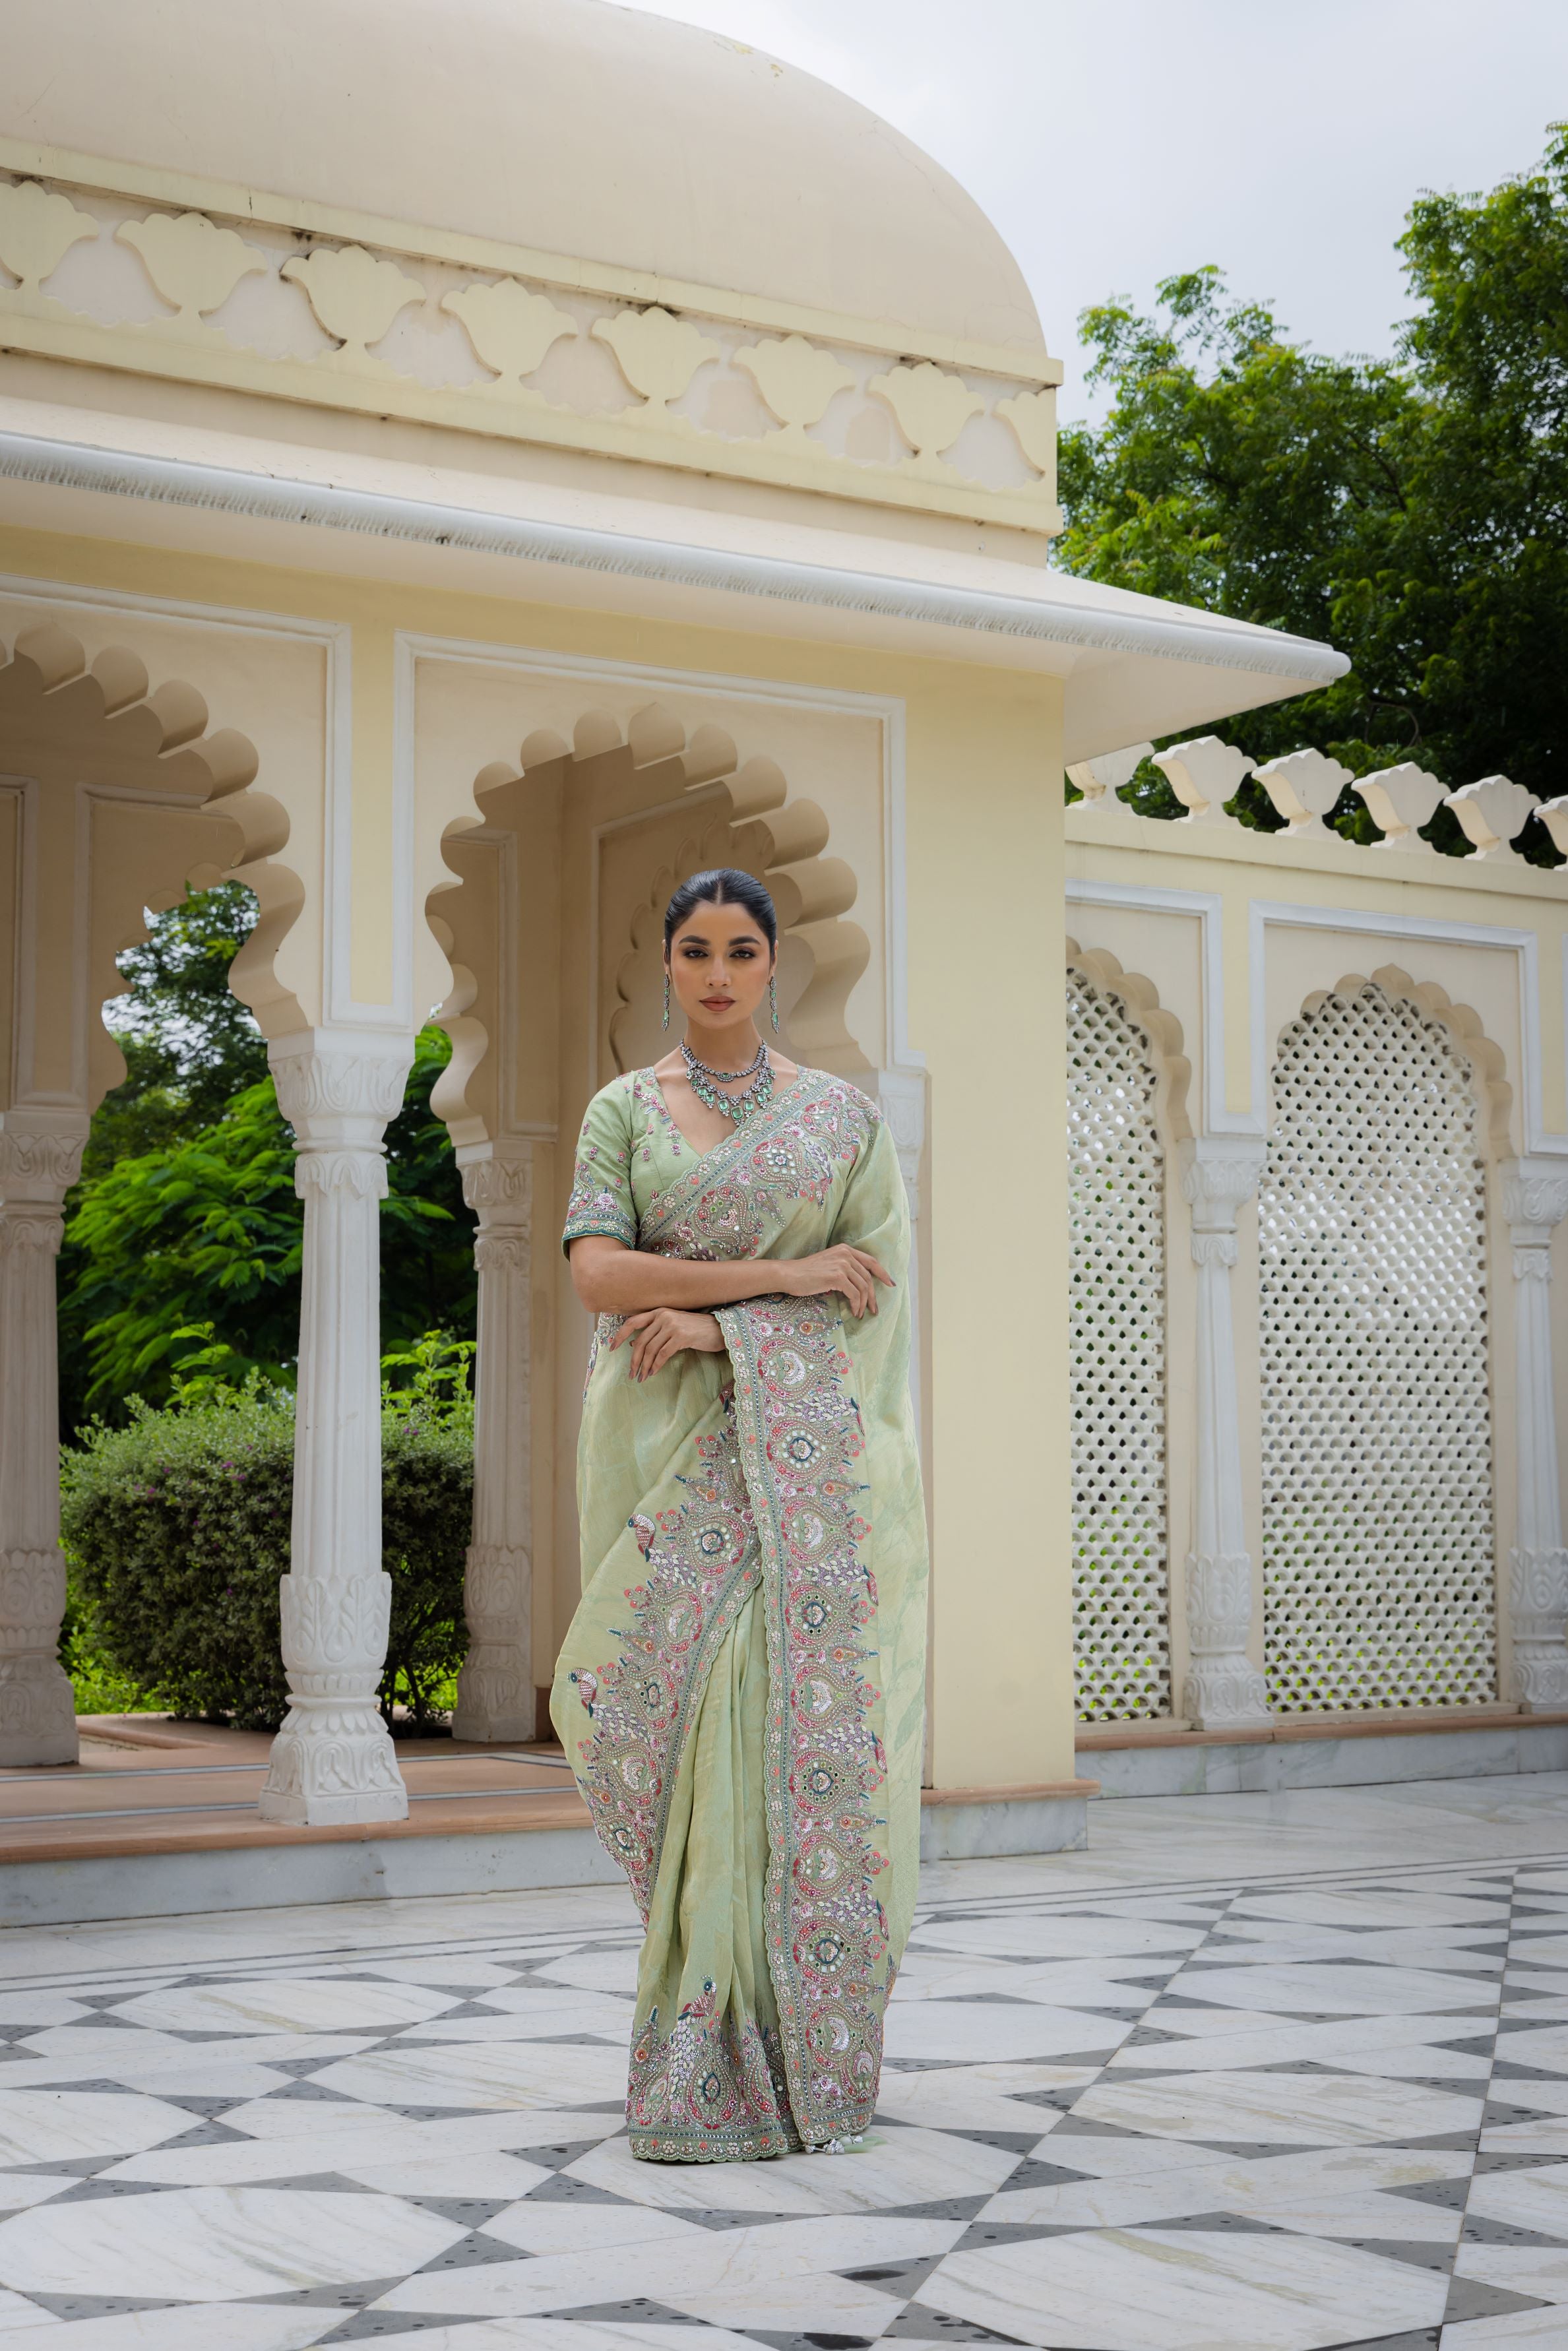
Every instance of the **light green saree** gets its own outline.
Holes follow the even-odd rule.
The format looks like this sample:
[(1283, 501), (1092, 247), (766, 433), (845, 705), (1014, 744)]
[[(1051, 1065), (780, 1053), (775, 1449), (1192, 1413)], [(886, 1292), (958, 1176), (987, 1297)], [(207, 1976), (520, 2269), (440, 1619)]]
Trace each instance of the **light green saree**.
[(651, 1070), (617, 1079), (589, 1105), (564, 1238), (602, 1233), (644, 1251), (709, 1260), (801, 1257), (838, 1241), (871, 1250), (896, 1279), (875, 1314), (856, 1322), (840, 1297), (768, 1297), (717, 1309), (728, 1355), (683, 1353), (641, 1385), (608, 1343), (620, 1318), (599, 1318), (586, 1385), (578, 1469), (585, 1591), (558, 1664), (551, 1715), (604, 1845), (627, 1872), (645, 1923), (627, 2091), (632, 2154), (659, 2161), (738, 2161), (829, 2145), (863, 2131), (877, 2099), (884, 2004), (910, 1924), (917, 1870), (925, 1612), (925, 1526), (909, 1396), (908, 1214), (894, 1145), (876, 1107), (848, 1083), (810, 1070), (705, 1156), (678, 1134)]

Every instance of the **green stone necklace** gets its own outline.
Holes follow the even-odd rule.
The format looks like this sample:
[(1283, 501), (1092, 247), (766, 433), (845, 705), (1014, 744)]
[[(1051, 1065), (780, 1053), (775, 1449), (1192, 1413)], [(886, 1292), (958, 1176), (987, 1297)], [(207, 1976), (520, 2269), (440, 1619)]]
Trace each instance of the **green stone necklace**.
[[(693, 1092), (701, 1102), (739, 1124), (767, 1107), (774, 1090), (774, 1075), (765, 1045), (759, 1042), (755, 1059), (741, 1071), (716, 1071), (699, 1061), (683, 1039), (679, 1048)], [(748, 1077), (752, 1082), (733, 1095), (723, 1091), (723, 1081)]]

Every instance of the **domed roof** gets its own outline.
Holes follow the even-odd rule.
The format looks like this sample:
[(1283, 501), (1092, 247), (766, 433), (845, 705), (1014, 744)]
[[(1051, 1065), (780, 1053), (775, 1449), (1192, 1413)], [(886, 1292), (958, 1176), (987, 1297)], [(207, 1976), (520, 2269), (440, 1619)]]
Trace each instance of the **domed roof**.
[(973, 199), (911, 141), (840, 91), (729, 37), (598, 0), (13, 0), (7, 14), (0, 133), (44, 146), (231, 183), (316, 203), (894, 325), (918, 339), (948, 338), (1043, 350), (1038, 318), (1017, 263)]

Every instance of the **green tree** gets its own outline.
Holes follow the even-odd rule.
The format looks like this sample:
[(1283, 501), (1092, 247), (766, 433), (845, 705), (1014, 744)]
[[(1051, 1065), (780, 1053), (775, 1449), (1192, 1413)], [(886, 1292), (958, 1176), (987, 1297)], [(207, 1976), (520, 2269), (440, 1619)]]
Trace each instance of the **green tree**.
[[(302, 1212), (294, 1189), (294, 1145), (267, 1077), (238, 1092), (215, 1120), (115, 1163), (78, 1188), (60, 1256), (62, 1424), (73, 1429), (91, 1412), (120, 1419), (131, 1395), (161, 1405), (198, 1358), (236, 1382), (251, 1372), (291, 1383), (298, 1346)], [(389, 1128), (389, 1195), (382, 1208), (382, 1327), (385, 1344), (402, 1345), (433, 1328), (469, 1339), (476, 1322), (471, 1223), (444, 1127), (429, 1112), (430, 1092), (451, 1052), (442, 1031), (422, 1031), (402, 1108)]]
[[(1260, 759), (1311, 742), (1359, 772), (1412, 757), (1452, 784), (1502, 771), (1545, 797), (1564, 787), (1555, 739), (1562, 646), (1568, 637), (1568, 131), (1556, 131), (1542, 165), (1485, 196), (1423, 196), (1399, 243), (1416, 306), (1390, 361), (1327, 358), (1291, 340), (1268, 306), (1231, 299), (1212, 266), (1163, 281), (1157, 319), (1116, 300), (1085, 313), (1081, 324), (1094, 354), (1089, 380), (1113, 392), (1105, 423), (1063, 431), (1060, 474), (1067, 527), (1056, 559), (1083, 575), (1335, 643), (1353, 661), (1349, 674), (1329, 689), (1228, 722), (1227, 735)], [(1132, 795), (1152, 813), (1176, 810), (1158, 771), (1145, 771)], [(1255, 786), (1243, 792), (1238, 812), (1269, 825), (1273, 816)], [(1364, 814), (1347, 793), (1341, 825), (1370, 831)], [(1433, 832), (1439, 846), (1458, 845), (1447, 813)]]
[(1568, 126), (1558, 125), (1539, 170), (1508, 181), (1484, 198), (1425, 193), (1413, 207), (1400, 249), (1420, 307), (1406, 329), (1403, 351), (1429, 407), (1411, 483), (1420, 559), (1414, 566), (1403, 616), (1422, 646), (1421, 689), (1426, 727), (1456, 780), (1502, 769), (1545, 798), (1568, 789), (1563, 742), (1563, 647), (1568, 644)]
[(131, 992), (110, 1002), (109, 1018), (127, 1062), (126, 1079), (108, 1094), (94, 1118), (83, 1164), (84, 1178), (96, 1178), (122, 1158), (161, 1150), (219, 1120), (238, 1093), (267, 1077), (266, 1043), (251, 1013), (229, 988), (229, 966), (256, 920), (256, 901), (246, 885), (230, 882), (191, 894), (152, 922), (149, 939), (119, 958)]

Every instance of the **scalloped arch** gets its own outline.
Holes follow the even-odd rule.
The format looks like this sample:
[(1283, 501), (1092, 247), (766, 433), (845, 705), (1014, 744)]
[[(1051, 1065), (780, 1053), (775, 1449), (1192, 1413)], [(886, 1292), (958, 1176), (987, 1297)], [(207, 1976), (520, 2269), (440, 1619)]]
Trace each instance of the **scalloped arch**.
[(1162, 1007), (1155, 984), (1142, 975), (1127, 971), (1108, 950), (1083, 947), (1071, 936), (1066, 943), (1066, 968), (1081, 972), (1090, 982), (1118, 998), (1134, 1024), (1147, 1039), (1149, 1058), (1158, 1081), (1154, 1108), (1157, 1123), (1174, 1141), (1189, 1140), (1193, 1132), (1187, 1105), (1192, 1067), (1186, 1054), (1184, 1032), (1177, 1017)]
[[(1314, 1013), (1330, 996), (1355, 993), (1372, 985), (1387, 996), (1405, 998), (1447, 1029), (1473, 1072), (1487, 1138), (1495, 1158), (1511, 1158), (1515, 1152), (1510, 1133), (1513, 1092), (1505, 1075), (1506, 1059), (1500, 1045), (1488, 1037), (1479, 1016), (1469, 1006), (1455, 1002), (1437, 982), (1417, 982), (1399, 966), (1385, 965), (1368, 976), (1352, 972), (1342, 977), (1332, 987), (1313, 990), (1302, 1000), (1300, 1017)], [(1276, 1058), (1280, 1040), (1275, 1038)]]
[[(766, 755), (742, 759), (731, 736), (712, 723), (688, 729), (667, 705), (655, 702), (635, 711), (624, 724), (601, 708), (588, 708), (577, 718), (570, 744), (552, 729), (539, 729), (524, 739), (517, 763), (495, 762), (481, 770), (473, 786), (476, 814), (448, 826), (444, 840), (459, 852), (464, 838), (511, 830), (506, 799), (519, 783), (561, 763), (572, 767), (622, 755), (633, 772), (668, 766), (680, 793), (693, 795), (692, 829), (675, 859), (692, 872), (716, 853), (764, 879), (778, 909), (793, 1044), (813, 1062), (846, 1074), (873, 1065), (846, 1023), (847, 998), (870, 961), (871, 945), (862, 926), (845, 918), (858, 893), (857, 876), (846, 862), (829, 853), (830, 821), (817, 801), (792, 794), (782, 768)], [(426, 917), (453, 969), (453, 986), (434, 1017), (453, 1040), (453, 1057), (432, 1099), (457, 1142), (478, 1141), (497, 1124), (481, 1075), (497, 1044), (492, 1027), (505, 1013), (480, 975), (502, 950), (494, 925), (470, 900), (472, 877), (448, 858), (454, 879), (438, 884), (426, 898)], [(609, 1027), (612, 1048), (623, 1036), (654, 924), (675, 877), (667, 853), (628, 924)]]
[[(23, 799), (36, 788), (41, 801), (18, 831), (18, 883), (35, 896), (32, 968), (20, 976), (35, 1036), (21, 1035), (22, 1081), (68, 1005), (74, 1032), (80, 967), (85, 964), (86, 1034), (73, 1034), (68, 1058), (75, 1080), (68, 1091), (89, 1110), (123, 1076), (124, 1061), (99, 1014), (103, 1004), (127, 989), (116, 958), (147, 936), (145, 910), (175, 904), (187, 885), (239, 878), (256, 893), (261, 912), (231, 968), (231, 985), (269, 1034), (304, 1025), (303, 1009), (275, 977), (275, 950), (304, 903), (301, 879), (276, 860), (287, 841), (287, 820), (279, 803), (255, 786), (260, 762), (249, 739), (231, 727), (209, 731), (207, 704), (194, 685), (175, 676), (152, 684), (141, 657), (122, 645), (108, 644), (89, 664), (81, 643), (52, 618), (17, 631), (8, 649), (0, 639), (0, 764)], [(70, 869), (88, 877), (83, 905), (58, 887), (58, 860), (68, 852)]]

